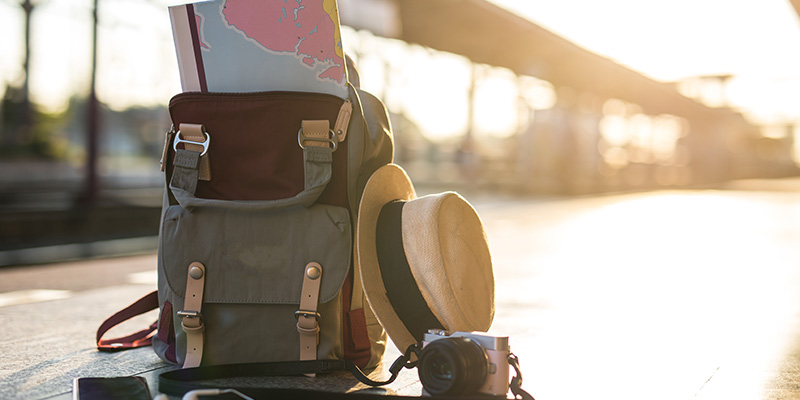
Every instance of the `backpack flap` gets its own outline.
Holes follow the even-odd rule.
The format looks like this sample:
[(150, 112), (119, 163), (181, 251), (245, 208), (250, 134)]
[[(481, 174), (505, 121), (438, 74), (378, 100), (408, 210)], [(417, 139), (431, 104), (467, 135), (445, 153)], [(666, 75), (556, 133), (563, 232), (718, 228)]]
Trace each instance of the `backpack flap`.
[[(185, 295), (188, 265), (200, 259), (207, 269), (204, 303), (259, 304), (299, 304), (306, 264), (313, 261), (320, 263), (324, 271), (319, 297), (321, 302), (331, 301), (341, 287), (348, 272), (352, 229), (348, 210), (340, 207), (316, 204), (308, 209), (296, 207), (278, 212), (246, 212), (213, 208), (197, 208), (191, 212), (179, 206), (171, 206), (166, 210), (162, 230), (162, 261), (168, 268), (165, 273), (166, 282), (170, 291), (182, 299)], [(215, 265), (224, 268), (215, 272)], [(265, 225), (276, 229), (264, 229)]]
[[(346, 183), (347, 151), (337, 152), (338, 138), (333, 129), (346, 101), (334, 96), (311, 93), (265, 92), (244, 94), (222, 93), (185, 93), (175, 96), (170, 103), (170, 112), (173, 122), (172, 139), (173, 157), (164, 156), (173, 168), (166, 168), (170, 192), (170, 204), (179, 203), (185, 207), (202, 206), (223, 206), (227, 199), (241, 202), (235, 207), (256, 209), (277, 208), (300, 204), (308, 206), (318, 199), (337, 170), (339, 175), (334, 177)], [(203, 131), (196, 140), (185, 139), (181, 128), (203, 126)], [(305, 129), (309, 126), (319, 127), (318, 123), (326, 124), (328, 129)], [(210, 164), (209, 158), (217, 160)]]

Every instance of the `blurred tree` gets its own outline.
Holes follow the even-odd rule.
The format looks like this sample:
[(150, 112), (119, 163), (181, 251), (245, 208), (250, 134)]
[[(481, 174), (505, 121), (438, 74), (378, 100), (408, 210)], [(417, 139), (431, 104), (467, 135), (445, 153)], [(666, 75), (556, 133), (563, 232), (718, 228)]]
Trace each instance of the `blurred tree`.
[(24, 44), (23, 77), (21, 87), (7, 86), (2, 101), (2, 120), (0, 120), (0, 154), (41, 153), (41, 149), (37, 148), (42, 144), (34, 138), (34, 129), (35, 121), (33, 108), (30, 101), (29, 88), (30, 64), (30, 25), (34, 4), (29, 0), (24, 0), (19, 3), (25, 14), (24, 33)]
[[(69, 117), (68, 112), (53, 114), (43, 113), (30, 103), (25, 102), (22, 88), (8, 85), (5, 90), (5, 94), (0, 102), (0, 157), (7, 158), (43, 158), (54, 159), (63, 158), (65, 146), (60, 134)], [(28, 113), (29, 119), (20, 118), (24, 113)]]

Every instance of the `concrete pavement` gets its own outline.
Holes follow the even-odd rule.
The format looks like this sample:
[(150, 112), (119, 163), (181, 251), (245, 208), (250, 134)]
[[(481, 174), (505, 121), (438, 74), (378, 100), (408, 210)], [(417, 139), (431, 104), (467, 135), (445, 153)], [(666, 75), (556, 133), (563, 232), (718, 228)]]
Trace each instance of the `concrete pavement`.
[[(754, 184), (737, 186), (737, 190), (682, 190), (556, 200), (533, 200), (470, 196), (485, 223), (494, 259), (496, 287), (496, 318), (490, 333), (509, 335), (512, 348), (519, 358), (525, 378), (523, 387), (538, 399), (800, 399), (800, 192)], [(155, 255), (146, 255), (0, 269), (0, 398), (69, 398), (72, 379), (83, 376), (144, 375), (155, 390), (157, 374), (167, 368), (148, 348), (109, 354), (94, 351), (94, 331), (104, 318), (155, 288)], [(386, 393), (418, 394), (421, 388), (414, 371), (405, 370)], [(314, 380), (328, 390), (343, 391), (363, 388), (345, 373)], [(306, 378), (283, 378), (270, 384), (306, 386), (312, 381)], [(146, 326), (155, 316), (148, 316), (131, 325)], [(390, 363), (397, 355), (396, 349), (386, 357)]]

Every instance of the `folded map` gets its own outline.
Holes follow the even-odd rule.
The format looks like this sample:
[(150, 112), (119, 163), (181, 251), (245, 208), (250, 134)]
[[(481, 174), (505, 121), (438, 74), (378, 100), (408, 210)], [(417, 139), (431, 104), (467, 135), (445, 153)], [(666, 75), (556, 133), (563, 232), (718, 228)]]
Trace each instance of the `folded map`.
[(182, 87), (183, 91), (223, 92), (295, 91), (327, 93), (343, 98), (347, 96), (345, 63), (336, 0), (213, 0), (169, 7)]

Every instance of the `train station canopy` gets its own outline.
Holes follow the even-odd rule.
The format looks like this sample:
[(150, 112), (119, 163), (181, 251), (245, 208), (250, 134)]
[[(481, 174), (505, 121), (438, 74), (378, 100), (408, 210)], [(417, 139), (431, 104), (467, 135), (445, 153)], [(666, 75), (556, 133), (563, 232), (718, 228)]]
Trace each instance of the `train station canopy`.
[[(615, 98), (638, 104), (647, 115), (673, 114), (703, 125), (723, 121), (749, 125), (740, 114), (726, 108), (711, 108), (679, 93), (672, 84), (656, 81), (600, 55), (591, 52), (547, 30), (532, 22), (486, 0), (340, 0), (340, 14), (343, 24), (359, 29), (367, 29), (377, 34), (464, 56), (475, 62), (507, 68), (520, 75), (528, 75), (548, 81), (557, 87), (567, 86), (579, 92), (590, 92), (605, 98)], [(345, 5), (357, 10), (342, 10)]]

